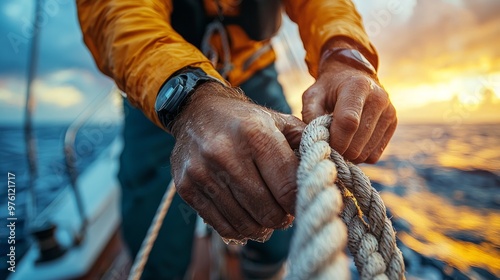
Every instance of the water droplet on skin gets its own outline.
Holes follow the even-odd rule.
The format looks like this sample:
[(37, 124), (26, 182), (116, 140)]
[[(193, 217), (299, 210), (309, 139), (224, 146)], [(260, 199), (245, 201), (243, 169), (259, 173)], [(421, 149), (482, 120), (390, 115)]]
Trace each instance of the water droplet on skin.
[(291, 215), (289, 214), (288, 213), (284, 222), (281, 222), (283, 223), (279, 226), (283, 229), (289, 228), (293, 222), (295, 218)]
[(234, 239), (221, 237), (223, 241), (226, 245), (246, 245), (246, 244), (248, 240), (249, 239), (245, 238), (241, 240)]
[(260, 237), (251, 240), (253, 240), (262, 243), (263, 243), (269, 240), (271, 236), (274, 231), (273, 229), (264, 229), (262, 232)]

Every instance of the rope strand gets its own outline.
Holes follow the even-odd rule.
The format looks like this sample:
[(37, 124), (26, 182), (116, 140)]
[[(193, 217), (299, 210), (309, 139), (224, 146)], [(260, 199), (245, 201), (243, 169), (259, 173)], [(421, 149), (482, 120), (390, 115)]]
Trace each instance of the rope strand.
[(150, 253), (156, 239), (159, 231), (162, 225), (176, 191), (173, 179), (171, 181), (165, 192), (165, 193), (156, 212), (153, 220), (149, 228), (145, 238), (142, 243), (140, 250), (136, 256), (128, 280), (138, 280), (141, 278), (145, 265), (147, 262)]

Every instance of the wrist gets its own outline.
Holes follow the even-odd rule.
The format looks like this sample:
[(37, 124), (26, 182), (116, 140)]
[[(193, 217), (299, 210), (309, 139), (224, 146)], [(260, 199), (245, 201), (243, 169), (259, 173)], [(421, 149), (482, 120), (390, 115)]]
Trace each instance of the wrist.
[(204, 83), (209, 82), (222, 83), (215, 78), (206, 74), (201, 68), (191, 67), (186, 67), (175, 73), (163, 84), (158, 93), (155, 103), (155, 110), (159, 120), (165, 129), (169, 131), (171, 130), (173, 121), (182, 110), (197, 87)]
[[(333, 50), (345, 49), (348, 50), (353, 50), (357, 52), (366, 60), (376, 72), (378, 65), (378, 58), (376, 54), (371, 52), (367, 49), (363, 45), (352, 39), (348, 37), (344, 36), (335, 36), (327, 41), (321, 48), (321, 54), (319, 67), (320, 73), (323, 67), (324, 62), (328, 60), (331, 55)], [(349, 62), (342, 61), (343, 64), (349, 65)], [(372, 72), (370, 69), (368, 72)]]
[(177, 138), (179, 134), (187, 128), (190, 121), (209, 116), (211, 111), (212, 111), (218, 106), (220, 106), (222, 100), (227, 99), (238, 100), (248, 102), (248, 99), (240, 89), (227, 86), (215, 81), (208, 81), (196, 87), (194, 91), (190, 96), (182, 109), (172, 122), (171, 131), (172, 135)]
[(320, 69), (320, 74), (324, 71), (328, 71), (332, 69), (331, 65), (341, 65), (340, 69), (350, 69), (359, 71), (363, 73), (376, 80), (377, 80), (377, 74), (376, 70), (370, 63), (359, 51), (347, 48), (332, 48), (325, 51), (321, 60), (323, 65)]

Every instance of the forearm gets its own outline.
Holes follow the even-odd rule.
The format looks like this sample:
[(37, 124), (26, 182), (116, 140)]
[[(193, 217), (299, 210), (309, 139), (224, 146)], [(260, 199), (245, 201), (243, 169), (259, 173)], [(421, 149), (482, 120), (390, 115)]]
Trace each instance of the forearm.
[(196, 48), (184, 40), (179, 34), (174, 31), (169, 22), (172, 9), (171, 1), (146, 1), (124, 0), (120, 1), (104, 0), (97, 1), (91, 0), (77, 0), (79, 18), (85, 41), (95, 60), (97, 65), (102, 72), (114, 79), (118, 87), (126, 93), (130, 102), (143, 111), (148, 118), (161, 127), (154, 109), (154, 105), (157, 94), (162, 84), (176, 71), (187, 66), (201, 67), (206, 73), (219, 79), (223, 80), (204, 55)]

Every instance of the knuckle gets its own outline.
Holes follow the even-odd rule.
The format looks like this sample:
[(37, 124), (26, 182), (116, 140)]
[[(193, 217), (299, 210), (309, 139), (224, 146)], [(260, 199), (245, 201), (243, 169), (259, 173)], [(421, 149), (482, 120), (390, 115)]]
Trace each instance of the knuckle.
[(372, 94), (370, 96), (370, 103), (372, 103), (374, 107), (385, 108), (389, 103), (389, 99), (388, 95), (385, 91), (381, 90), (377, 90)]
[(311, 88), (308, 89), (303, 93), (302, 98), (303, 103), (307, 103), (311, 99), (314, 94), (314, 90)]
[(295, 182), (293, 181), (289, 181), (282, 185), (277, 194), (275, 198), (276, 198), (277, 202), (285, 209), (293, 209), (295, 204), (297, 187)]
[(356, 110), (352, 109), (345, 109), (342, 113), (341, 117), (338, 121), (338, 125), (342, 131), (349, 133), (353, 133), (356, 132), (357, 128), (359, 127), (360, 121), (360, 115)]
[(200, 145), (200, 153), (202, 157), (208, 160), (216, 161), (222, 157), (224, 157), (225, 153), (227, 153), (227, 148), (229, 145), (228, 141), (224, 138), (220, 137), (218, 137), (207, 141)]
[(214, 228), (218, 233), (221, 237), (232, 239), (238, 239), (240, 238), (240, 234), (236, 231), (229, 225), (225, 224), (221, 224), (223, 225), (213, 225)]
[(357, 159), (360, 155), (362, 151), (361, 147), (357, 146), (350, 146), (346, 152), (345, 152), (344, 156), (349, 159), (354, 161), (354, 159)]
[[(211, 174), (211, 177), (214, 182), (219, 185), (222, 186), (226, 185), (227, 186), (231, 185), (231, 180), (230, 176), (228, 172), (224, 170), (223, 170)], [(229, 167), (227, 170), (231, 170)]]
[(303, 94), (302, 96), (302, 100), (304, 103), (308, 103), (312, 98), (313, 100), (315, 96), (321, 92), (320, 89), (317, 88), (316, 84), (314, 84), (306, 90)]
[(366, 162), (366, 161), (369, 157), (370, 156), (370, 152), (368, 151), (363, 151), (358, 157), (356, 160), (357, 162), (362, 163), (362, 162)]
[(270, 136), (267, 132), (266, 126), (262, 122), (254, 121), (248, 121), (243, 123), (243, 127), (244, 133), (249, 143), (255, 148), (259, 149), (263, 148), (267, 146), (271, 140)]
[(205, 184), (203, 184), (202, 190), (205, 195), (209, 198), (213, 200), (219, 195), (218, 188), (219, 187), (213, 184), (207, 183)]
[(372, 153), (365, 161), (366, 163), (373, 164), (377, 163), (380, 157), (380, 153)]
[(346, 86), (351, 87), (358, 91), (367, 91), (370, 87), (371, 82), (366, 77), (357, 75), (355, 76), (350, 76), (346, 78), (343, 82), (343, 85)]
[(395, 120), (397, 123), (397, 115), (395, 107), (391, 104), (390, 104), (385, 113), (385, 118), (389, 119), (390, 120)]
[(185, 173), (187, 177), (188, 178), (194, 182), (199, 183), (204, 181), (205, 177), (204, 175), (201, 167), (196, 165), (187, 165)]
[(180, 197), (182, 197), (189, 205), (194, 206), (195, 204), (199, 204), (195, 198), (196, 198), (195, 189), (191, 184), (185, 181), (180, 181), (182, 182), (177, 182), (175, 183), (176, 189)]

